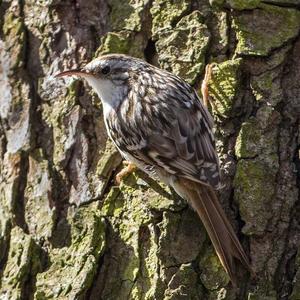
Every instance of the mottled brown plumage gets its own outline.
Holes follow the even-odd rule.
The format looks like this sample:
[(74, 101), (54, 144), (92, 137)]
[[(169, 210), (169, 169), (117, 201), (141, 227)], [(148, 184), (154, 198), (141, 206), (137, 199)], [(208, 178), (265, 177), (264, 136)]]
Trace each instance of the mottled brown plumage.
[(132, 162), (147, 173), (173, 187), (177, 193), (187, 200), (198, 213), (210, 237), (220, 259), (231, 280), (235, 283), (235, 259), (239, 260), (246, 268), (251, 269), (246, 256), (221, 206), (218, 202), (214, 189), (220, 188), (220, 177), (218, 157), (215, 148), (212, 117), (197, 95), (194, 89), (182, 79), (166, 71), (157, 68), (141, 60), (123, 55), (107, 55), (94, 60), (82, 69), (64, 72), (58, 76), (79, 75), (86, 79), (91, 86), (95, 89), (102, 101), (106, 128), (110, 137), (125, 159)]

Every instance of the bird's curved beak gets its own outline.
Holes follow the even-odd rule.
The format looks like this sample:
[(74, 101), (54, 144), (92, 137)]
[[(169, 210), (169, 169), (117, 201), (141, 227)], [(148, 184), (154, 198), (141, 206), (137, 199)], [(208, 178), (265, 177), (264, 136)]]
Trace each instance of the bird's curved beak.
[(57, 78), (65, 76), (78, 76), (82, 77), (91, 76), (92, 74), (82, 69), (73, 69), (75, 70), (70, 70), (59, 73), (54, 76), (56, 78)]

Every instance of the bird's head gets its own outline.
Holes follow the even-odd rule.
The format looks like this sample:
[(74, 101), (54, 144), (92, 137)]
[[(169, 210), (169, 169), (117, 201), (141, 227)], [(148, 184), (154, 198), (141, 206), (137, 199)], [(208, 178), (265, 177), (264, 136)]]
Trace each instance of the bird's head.
[(112, 106), (117, 105), (120, 99), (126, 95), (131, 80), (144, 68), (146, 63), (141, 60), (124, 55), (115, 54), (111, 55), (106, 55), (95, 59), (82, 68), (65, 71), (56, 75), (55, 77), (72, 76), (77, 76), (86, 80), (89, 84), (97, 93), (103, 102)]

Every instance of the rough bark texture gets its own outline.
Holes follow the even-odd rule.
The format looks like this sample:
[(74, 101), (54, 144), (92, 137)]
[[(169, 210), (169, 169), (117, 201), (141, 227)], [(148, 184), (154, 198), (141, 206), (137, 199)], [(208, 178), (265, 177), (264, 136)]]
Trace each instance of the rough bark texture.
[[(300, 210), (299, 199), (300, 165), (299, 155), (300, 143), (300, 6), (298, 0), (192, 0), (1, 0), (0, 5), (1, 38), (0, 50), (0, 299), (229, 299), (300, 300)], [(213, 112), (216, 123), (217, 146), (221, 161), (224, 185), (220, 199), (250, 257), (257, 277), (252, 280), (242, 269), (238, 291), (232, 288), (195, 213), (180, 199), (139, 172), (129, 177), (117, 188), (112, 179), (120, 167), (121, 157), (106, 139), (99, 100), (85, 84), (71, 79), (67, 82), (52, 78), (57, 71), (83, 65), (97, 55), (113, 52), (126, 53), (146, 60), (180, 75), (199, 89), (205, 65), (214, 61), (213, 77), (209, 84), (210, 95), (215, 104)]]

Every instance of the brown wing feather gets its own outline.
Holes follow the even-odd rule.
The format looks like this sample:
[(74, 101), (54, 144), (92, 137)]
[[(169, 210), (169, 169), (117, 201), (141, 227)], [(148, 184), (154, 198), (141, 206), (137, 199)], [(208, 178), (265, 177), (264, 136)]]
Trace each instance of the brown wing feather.
[(220, 182), (219, 173), (219, 164), (215, 149), (214, 142), (209, 125), (205, 120), (200, 112), (201, 103), (196, 103), (190, 108), (179, 108), (177, 107), (173, 109), (172, 120), (171, 125), (165, 127), (162, 132), (154, 133), (147, 138), (147, 149), (144, 149), (144, 154), (149, 148), (149, 157), (161, 160), (161, 166), (166, 166), (172, 169), (180, 176), (185, 177), (194, 181), (199, 181), (207, 183), (214, 187), (218, 187)]
[[(204, 182), (216, 188), (218, 187), (220, 182), (218, 158), (215, 149), (212, 128), (213, 123), (209, 114), (198, 98), (195, 92), (191, 88), (189, 101), (182, 102), (180, 99), (172, 97), (172, 92), (154, 95), (161, 101), (159, 108), (149, 107), (144, 103), (145, 107), (144, 110), (153, 115), (146, 119), (136, 116), (139, 120), (139, 127), (134, 129), (141, 131), (141, 136), (147, 142), (140, 146), (136, 143), (136, 139), (130, 139), (129, 130), (124, 135), (117, 144), (121, 151), (129, 153), (138, 160), (142, 161), (146, 161), (150, 164), (157, 164), (168, 172), (172, 169), (172, 173), (198, 182)], [(167, 105), (164, 105), (163, 100), (171, 102)], [(170, 99), (165, 99), (165, 94), (169, 95)]]

